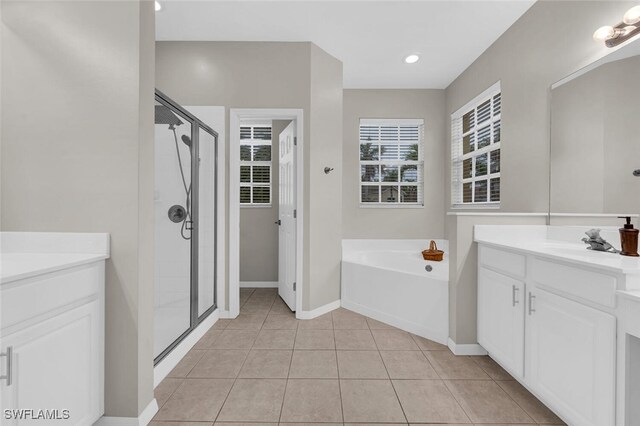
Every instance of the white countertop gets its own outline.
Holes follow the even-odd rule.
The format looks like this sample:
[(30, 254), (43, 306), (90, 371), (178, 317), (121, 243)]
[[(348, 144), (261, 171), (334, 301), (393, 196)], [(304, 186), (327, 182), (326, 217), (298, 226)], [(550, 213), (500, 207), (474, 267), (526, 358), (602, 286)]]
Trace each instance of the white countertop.
[[(563, 227), (541, 226), (475, 225), (474, 239), (476, 242), (517, 251), (546, 258), (561, 260), (565, 262), (606, 270), (610, 272), (626, 274), (640, 274), (640, 257), (630, 257), (617, 254), (587, 250), (587, 245), (580, 241), (584, 233), (590, 227)], [(615, 240), (617, 228), (603, 228), (602, 234), (614, 247), (619, 248), (619, 240)]]
[(38, 233), (4, 232), (0, 235), (0, 285), (40, 275), (75, 267), (109, 258), (109, 235), (98, 233)]

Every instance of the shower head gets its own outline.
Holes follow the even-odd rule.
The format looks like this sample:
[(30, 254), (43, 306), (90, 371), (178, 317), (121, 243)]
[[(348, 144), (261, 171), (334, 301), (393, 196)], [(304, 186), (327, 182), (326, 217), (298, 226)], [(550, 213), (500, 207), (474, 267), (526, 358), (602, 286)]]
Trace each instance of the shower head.
[(166, 106), (162, 105), (155, 105), (155, 124), (164, 124), (169, 125), (169, 128), (173, 128), (184, 123)]
[(186, 135), (182, 135), (181, 138), (183, 143), (189, 147), (191, 147), (191, 143), (192, 144), (190, 137)]

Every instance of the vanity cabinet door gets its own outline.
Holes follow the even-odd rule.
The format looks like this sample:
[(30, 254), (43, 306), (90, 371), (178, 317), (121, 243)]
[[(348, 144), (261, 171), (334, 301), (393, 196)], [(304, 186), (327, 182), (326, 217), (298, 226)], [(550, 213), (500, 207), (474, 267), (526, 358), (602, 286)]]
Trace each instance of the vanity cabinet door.
[(527, 320), (527, 359), (526, 380), (533, 390), (570, 424), (586, 426), (613, 426), (615, 421), (615, 369), (616, 317), (537, 288), (528, 293)]
[[(12, 382), (9, 387), (4, 380), (0, 381), (0, 396), (3, 401), (3, 410), (0, 422), (3, 426), (38, 424), (75, 425), (91, 425), (98, 419), (102, 412), (103, 373), (102, 366), (103, 349), (99, 302), (94, 300), (90, 302), (10, 334), (3, 336), (3, 351), (9, 346), (13, 348), (12, 365)], [(20, 415), (27, 416), (24, 420), (8, 419), (6, 410), (12, 410), (11, 418)], [(28, 419), (42, 415), (47, 417), (36, 420)], [(2, 365), (1, 374), (5, 374), (6, 365)], [(28, 413), (19, 410), (35, 410)], [(37, 410), (49, 410), (46, 414)], [(66, 414), (64, 410), (68, 410), (68, 419)]]
[(525, 287), (523, 282), (513, 279), (480, 266), (478, 281), (478, 341), (483, 348), (488, 351), (491, 357), (497, 361), (514, 376), (523, 377), (524, 363), (524, 295)]

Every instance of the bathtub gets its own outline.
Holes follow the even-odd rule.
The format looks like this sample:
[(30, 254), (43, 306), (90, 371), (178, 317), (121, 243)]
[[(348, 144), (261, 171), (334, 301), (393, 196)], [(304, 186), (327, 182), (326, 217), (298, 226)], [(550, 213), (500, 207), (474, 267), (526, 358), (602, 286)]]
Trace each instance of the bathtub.
[[(429, 240), (420, 240), (342, 240), (342, 266), (341, 305), (348, 309), (409, 332), (446, 345), (449, 335), (449, 287), (448, 240), (436, 240), (438, 248), (445, 251), (444, 260), (440, 262), (424, 261), (420, 252), (428, 247)], [(424, 270), (427, 265), (431, 265), (431, 271)]]

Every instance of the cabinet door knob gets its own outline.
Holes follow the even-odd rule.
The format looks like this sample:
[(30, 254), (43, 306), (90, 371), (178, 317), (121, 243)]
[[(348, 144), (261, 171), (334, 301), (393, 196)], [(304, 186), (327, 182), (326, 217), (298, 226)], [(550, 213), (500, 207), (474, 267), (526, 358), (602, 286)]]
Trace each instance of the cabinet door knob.
[(534, 308), (533, 307), (533, 298), (534, 300), (536, 296), (531, 293), (533, 292), (529, 292), (529, 300), (528, 302), (529, 308), (528, 312), (530, 316), (534, 312), (536, 312)]
[(0, 357), (6, 357), (6, 374), (1, 376), (0, 375), (0, 380), (2, 379), (6, 380), (7, 386), (11, 386), (12, 382), (12, 366), (13, 350), (11, 346), (7, 346), (6, 352), (0, 353)]
[(519, 290), (516, 285), (512, 285), (512, 306), (516, 307), (514, 306), (519, 303), (519, 301), (516, 294)]

